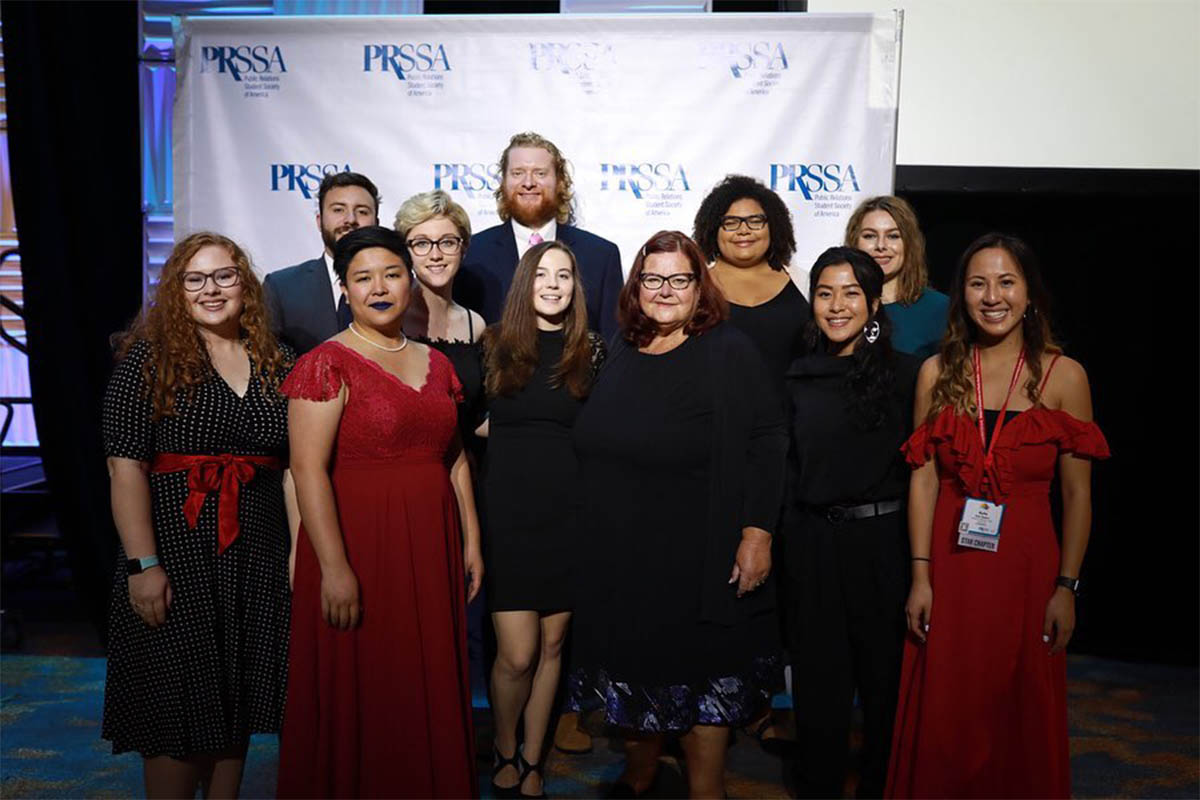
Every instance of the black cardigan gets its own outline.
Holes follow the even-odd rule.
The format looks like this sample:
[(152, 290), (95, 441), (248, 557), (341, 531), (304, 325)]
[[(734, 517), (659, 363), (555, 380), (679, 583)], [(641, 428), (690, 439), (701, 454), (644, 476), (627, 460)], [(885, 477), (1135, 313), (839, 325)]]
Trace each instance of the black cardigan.
[[(696, 343), (707, 350), (707, 365), (713, 380), (714, 398), (708, 524), (705, 534), (700, 619), (720, 625), (733, 625), (742, 619), (772, 609), (775, 591), (768, 585), (737, 599), (737, 585), (728, 583), (744, 527), (754, 526), (775, 534), (782, 504), (788, 439), (782, 405), (757, 348), (745, 334), (730, 323), (722, 323), (698, 337)], [(632, 347), (618, 337), (612, 356), (613, 361)]]

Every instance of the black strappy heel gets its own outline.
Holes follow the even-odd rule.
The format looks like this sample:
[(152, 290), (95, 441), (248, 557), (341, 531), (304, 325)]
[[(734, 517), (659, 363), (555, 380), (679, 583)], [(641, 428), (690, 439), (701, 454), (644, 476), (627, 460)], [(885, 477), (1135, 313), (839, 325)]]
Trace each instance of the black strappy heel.
[[(515, 757), (519, 762), (520, 781), (517, 785), (517, 793), (516, 797), (532, 800), (543, 800), (548, 797), (545, 792), (545, 780), (543, 772), (543, 765), (541, 761), (534, 763), (528, 762), (523, 755), (523, 750), (519, 747)], [(542, 779), (542, 789), (540, 793), (536, 795), (527, 794), (521, 791), (521, 787), (528, 776), (536, 771)]]
[[(524, 760), (521, 754), (519, 743), (512, 757), (505, 758), (495, 746), (493, 747), (494, 757), (491, 785), (493, 796), (499, 800), (509, 800), (520, 796), (520, 786), (526, 774), (522, 765)], [(495, 775), (506, 766), (512, 766), (518, 773), (518, 782), (512, 786), (504, 787), (498, 786), (495, 782)]]

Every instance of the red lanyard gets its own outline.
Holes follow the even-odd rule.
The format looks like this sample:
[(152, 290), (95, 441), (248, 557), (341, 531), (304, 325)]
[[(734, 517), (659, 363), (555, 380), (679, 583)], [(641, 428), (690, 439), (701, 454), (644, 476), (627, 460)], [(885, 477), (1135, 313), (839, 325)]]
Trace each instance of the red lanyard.
[(977, 419), (982, 445), (985, 450), (985, 466), (990, 466), (993, 459), (993, 450), (1005, 420), (1005, 414), (1009, 401), (1018, 381), (1025, 360), (1023, 348), (1018, 356), (1008, 391), (1001, 409), (989, 444), (985, 428), (981, 361), (977, 345), (973, 350), (974, 383), (977, 405)]

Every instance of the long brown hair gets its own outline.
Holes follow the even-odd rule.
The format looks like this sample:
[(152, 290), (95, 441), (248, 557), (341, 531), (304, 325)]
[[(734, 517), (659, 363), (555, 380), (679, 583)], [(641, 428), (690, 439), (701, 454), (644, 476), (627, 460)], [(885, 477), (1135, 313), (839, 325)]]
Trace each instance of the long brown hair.
[(848, 220), (845, 231), (845, 246), (858, 247), (858, 241), (865, 216), (872, 211), (884, 211), (892, 217), (900, 233), (904, 249), (904, 255), (900, 273), (896, 278), (897, 284), (896, 298), (899, 303), (906, 306), (916, 302), (929, 283), (925, 239), (920, 227), (916, 213), (910, 204), (902, 198), (894, 196), (875, 196), (863, 201)]
[(275, 401), (285, 366), (290, 363), (270, 331), (261, 283), (254, 274), (245, 252), (229, 238), (212, 232), (202, 232), (190, 235), (175, 245), (164, 266), (156, 290), (127, 330), (117, 335), (117, 359), (124, 358), (136, 341), (143, 340), (149, 342), (151, 355), (143, 364), (143, 377), (152, 406), (152, 420), (177, 415), (180, 398), (190, 398), (196, 386), (212, 377), (213, 369), (207, 349), (191, 315), (183, 284), (183, 274), (193, 257), (206, 246), (220, 246), (228, 251), (239, 273), (243, 305), (239, 325), (246, 349), (264, 384), (264, 397)]
[(488, 327), (482, 336), (486, 370), (485, 389), (490, 396), (510, 395), (520, 391), (529, 383), (538, 364), (538, 337), (537, 314), (533, 302), (533, 291), (537, 269), (544, 255), (551, 250), (559, 250), (565, 253), (570, 261), (574, 278), (572, 297), (563, 322), (564, 346), (563, 353), (551, 379), (551, 386), (564, 386), (574, 398), (584, 398), (590, 390), (592, 381), (591, 348), (583, 283), (574, 254), (566, 244), (552, 239), (533, 246), (518, 263), (499, 324)]
[(1043, 375), (1041, 358), (1044, 353), (1062, 353), (1054, 339), (1050, 315), (1050, 298), (1034, 253), (1030, 247), (1018, 237), (1001, 233), (990, 233), (980, 237), (970, 244), (959, 260), (951, 289), (947, 328), (940, 354), (940, 373), (933, 387), (929, 419), (948, 406), (962, 413), (976, 414), (971, 351), (978, 337), (978, 330), (969, 316), (964, 298), (967, 269), (972, 258), (983, 249), (998, 248), (1005, 250), (1015, 261), (1026, 282), (1029, 304), (1021, 322), (1024, 354), (1030, 375), (1023, 390), (1034, 406), (1040, 402), (1040, 385)]
[(640, 249), (618, 298), (618, 314), (621, 332), (625, 341), (636, 347), (646, 347), (658, 333), (658, 325), (642, 311), (639, 299), (640, 281), (646, 259), (651, 255), (668, 252), (679, 252), (686, 258), (692, 269), (698, 293), (697, 304), (691, 319), (683, 327), (687, 335), (701, 335), (729, 317), (728, 303), (710, 275), (705, 255), (694, 241), (682, 232), (662, 230), (650, 237)]

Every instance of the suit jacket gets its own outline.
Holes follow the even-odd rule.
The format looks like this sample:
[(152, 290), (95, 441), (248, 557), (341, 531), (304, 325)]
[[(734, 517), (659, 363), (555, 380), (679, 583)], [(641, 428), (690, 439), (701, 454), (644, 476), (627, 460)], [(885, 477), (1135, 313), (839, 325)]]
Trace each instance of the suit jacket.
[[(473, 235), (456, 280), (454, 294), (457, 302), (480, 313), (488, 324), (497, 322), (500, 318), (518, 261), (516, 241), (511, 224), (506, 222)], [(606, 341), (611, 341), (617, 332), (617, 299), (623, 283), (619, 250), (614, 243), (573, 226), (559, 224), (557, 228), (557, 239), (570, 247), (576, 258), (585, 293), (590, 328), (599, 332)]]
[(302, 355), (327, 339), (339, 332), (336, 309), (332, 299), (332, 289), (324, 256), (270, 273), (264, 279), (264, 289), (272, 330), (278, 338), (292, 347), (298, 355)]

